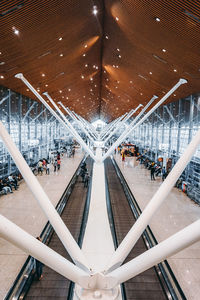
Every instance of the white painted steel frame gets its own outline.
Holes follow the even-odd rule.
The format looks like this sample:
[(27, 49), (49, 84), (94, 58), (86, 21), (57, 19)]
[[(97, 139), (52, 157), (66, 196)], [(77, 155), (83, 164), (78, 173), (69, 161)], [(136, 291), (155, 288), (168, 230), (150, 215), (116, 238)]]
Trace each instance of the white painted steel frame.
[(15, 77), (23, 81), (24, 83), (36, 96), (44, 105), (56, 118), (63, 126), (65, 128), (74, 136), (87, 153), (95, 160), (95, 157), (93, 153), (88, 147), (86, 144), (78, 134), (71, 124), (69, 122), (66, 124), (63, 119), (60, 118), (57, 114), (46, 102), (42, 97), (33, 87), (23, 75), (22, 73), (19, 73), (15, 75)]

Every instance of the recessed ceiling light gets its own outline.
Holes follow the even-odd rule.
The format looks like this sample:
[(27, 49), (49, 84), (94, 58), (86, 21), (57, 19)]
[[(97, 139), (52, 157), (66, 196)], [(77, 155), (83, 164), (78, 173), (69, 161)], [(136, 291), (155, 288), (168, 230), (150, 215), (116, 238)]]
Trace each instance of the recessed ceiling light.
[(96, 15), (97, 15), (98, 12), (97, 7), (98, 6), (93, 6), (93, 14)]
[(120, 52), (120, 50), (121, 49), (117, 48), (117, 51)]
[(3, 52), (0, 52), (0, 56), (2, 53)]
[(176, 94), (172, 94), (175, 96), (176, 96)]
[(90, 80), (93, 81), (93, 78), (91, 76)]
[(26, 89), (26, 91), (29, 91), (29, 89)]
[(71, 90), (69, 87), (68, 89), (69, 93)]
[(106, 35), (105, 38), (108, 39), (109, 39), (108, 35)]
[(62, 90), (59, 90), (59, 93), (62, 93)]
[(83, 56), (84, 57), (87, 55), (84, 53)]
[(166, 49), (162, 49), (163, 52), (166, 52)]
[(119, 58), (121, 58), (121, 55), (118, 55)]
[(15, 35), (19, 35), (19, 30), (14, 27), (12, 28), (13, 30)]
[(117, 17), (115, 17), (116, 21), (119, 21), (119, 18)]
[(174, 68), (174, 72), (177, 72), (176, 68), (175, 70)]
[(61, 52), (60, 57), (63, 57), (63, 54)]
[(86, 45), (88, 44), (84, 45), (85, 48), (89, 47)]
[(43, 72), (42, 77), (45, 77), (45, 74)]
[(140, 95), (143, 95), (143, 93), (140, 93)]
[(81, 75), (81, 78), (84, 79), (84, 75)]
[(131, 85), (133, 82), (134, 81), (130, 81)]
[(45, 87), (48, 87), (48, 84), (45, 84)]
[(88, 64), (85, 64), (85, 67), (88, 67)]
[(156, 17), (155, 20), (158, 22), (160, 22), (160, 18)]
[(150, 75), (152, 75), (152, 72), (149, 72)]
[(64, 38), (60, 37), (59, 40), (60, 41)]
[(0, 65), (4, 65), (6, 63), (4, 62), (0, 62)]

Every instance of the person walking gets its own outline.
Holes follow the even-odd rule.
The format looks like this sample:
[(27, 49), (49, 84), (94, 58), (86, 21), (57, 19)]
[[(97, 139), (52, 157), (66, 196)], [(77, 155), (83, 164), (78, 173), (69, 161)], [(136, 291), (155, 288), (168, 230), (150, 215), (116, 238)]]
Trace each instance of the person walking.
[(165, 167), (163, 167), (162, 170), (162, 180), (163, 182), (166, 178), (166, 174), (167, 175)]

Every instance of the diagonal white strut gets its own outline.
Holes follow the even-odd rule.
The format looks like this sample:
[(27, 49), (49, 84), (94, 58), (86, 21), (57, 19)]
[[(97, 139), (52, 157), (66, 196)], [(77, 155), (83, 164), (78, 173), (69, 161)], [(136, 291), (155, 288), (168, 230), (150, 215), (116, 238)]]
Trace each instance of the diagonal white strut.
[(85, 128), (88, 130), (89, 134), (92, 134), (90, 135), (94, 137), (93, 138), (97, 139), (97, 135), (96, 131), (93, 127), (92, 125), (79, 115), (77, 113), (73, 112), (72, 112), (81, 123), (82, 125), (83, 123), (83, 127), (85, 124)]
[(112, 124), (105, 133), (101, 135), (101, 138), (102, 140), (106, 137), (107, 133), (108, 135), (110, 131), (114, 129), (112, 128), (115, 128), (122, 120), (124, 118), (127, 116), (127, 113), (126, 113), (120, 117), (113, 123)]
[[(58, 112), (61, 116), (63, 119), (67, 124), (69, 126), (70, 123), (70, 128), (72, 128), (76, 131), (71, 124), (67, 119), (65, 116), (54, 101), (53, 100), (47, 92), (43, 93), (49, 100), (53, 105)], [(90, 151), (91, 151), (89, 147), (87, 146)], [(91, 138), (90, 139), (91, 141)]]
[(159, 263), (171, 256), (197, 242), (200, 238), (200, 220), (197, 221), (186, 227), (182, 230), (173, 235), (152, 248), (146, 251), (142, 254), (133, 259), (115, 270), (107, 274), (104, 279), (104, 283), (106, 283), (101, 287), (105, 287), (106, 284), (110, 289), (117, 285), (126, 281), (130, 279)]
[(10, 242), (27, 253), (51, 268), (57, 272), (70, 280), (77, 283), (83, 287), (88, 288), (88, 281), (90, 278), (89, 274), (84, 271), (70, 262), (65, 258), (44, 244), (16, 225), (0, 214), (0, 236), (9, 242)]
[(38, 202), (43, 211), (52, 225), (54, 229), (64, 246), (75, 263), (83, 268), (89, 269), (88, 264), (81, 250), (68, 229), (62, 220), (38, 181), (27, 164), (25, 160), (17, 147), (6, 130), (2, 122), (0, 120), (0, 136), (2, 140), (6, 146), (16, 165), (20, 171), (28, 186), (35, 198)]
[[(136, 118), (129, 126), (127, 129), (110, 148), (104, 156), (103, 155), (102, 161), (103, 161), (113, 152), (115, 148), (117, 148), (122, 141), (137, 127), (146, 120), (149, 116), (150, 115), (166, 100), (180, 85), (187, 83), (187, 80), (183, 79), (180, 79), (168, 93), (162, 98), (161, 99), (153, 108), (149, 110), (145, 116), (133, 126), (134, 125), (136, 120), (139, 115)], [(142, 114), (142, 112), (145, 108), (141, 111)], [(157, 99), (157, 96), (153, 96), (156, 97)]]
[(149, 223), (154, 214), (166, 198), (187, 165), (191, 159), (200, 143), (200, 130), (199, 130), (188, 146), (183, 154), (177, 162), (165, 180), (159, 188), (142, 213), (130, 230), (112, 257), (109, 263), (108, 269), (112, 269), (116, 266), (118, 266), (122, 263), (137, 241)]
[(94, 139), (90, 136), (89, 132), (87, 131), (82, 123), (77, 120), (79, 119), (75, 118), (75, 117), (68, 108), (65, 107), (61, 101), (57, 103), (61, 105), (61, 106), (67, 113), (77, 124), (90, 140), (94, 143)]
[(23, 81), (24, 83), (36, 96), (55, 117), (63, 126), (65, 128), (74, 136), (87, 153), (95, 160), (96, 160), (94, 155), (93, 153), (82, 139), (67, 119), (67, 122), (69, 123), (66, 124), (63, 119), (60, 118), (57, 114), (46, 102), (42, 97), (33, 87), (23, 75), (22, 73), (19, 73), (15, 75), (15, 77)]
[(137, 109), (132, 109), (127, 115), (121, 122), (117, 124), (116, 128), (111, 132), (105, 140), (104, 143), (108, 143), (107, 142), (111, 137), (112, 136), (123, 126), (124, 126), (124, 125), (133, 114), (142, 106), (144, 105), (140, 104), (135, 108)]

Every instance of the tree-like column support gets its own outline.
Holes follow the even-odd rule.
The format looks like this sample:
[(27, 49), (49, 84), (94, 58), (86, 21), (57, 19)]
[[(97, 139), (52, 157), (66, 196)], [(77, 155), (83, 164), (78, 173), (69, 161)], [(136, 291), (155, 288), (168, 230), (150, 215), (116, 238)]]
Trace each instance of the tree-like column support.
[(151, 219), (157, 210), (166, 198), (187, 165), (191, 159), (200, 143), (200, 129), (196, 135), (187, 147), (185, 151), (173, 168), (165, 180), (159, 188), (142, 213), (130, 230), (121, 243), (115, 252), (111, 260), (107, 269), (113, 269), (122, 264), (125, 259), (149, 223)]
[(38, 202), (43, 211), (52, 225), (54, 229), (64, 246), (75, 263), (79, 266), (84, 269), (89, 269), (88, 264), (81, 250), (68, 229), (55, 209), (53, 205), (49, 199), (47, 195), (27, 164), (16, 145), (12, 140), (1, 121), (0, 122), (0, 136), (2, 140), (6, 146), (16, 165), (20, 171), (28, 186), (35, 198)]
[(95, 157), (93, 153), (82, 139), (70, 123), (69, 121), (67, 124), (66, 124), (63, 119), (60, 118), (57, 114), (46, 102), (42, 97), (33, 87), (23, 75), (22, 73), (19, 73), (15, 75), (15, 77), (23, 81), (24, 83), (35, 95), (44, 105), (55, 117), (63, 126), (69, 132), (74, 136), (86, 152), (95, 160)]
[(106, 144), (111, 137), (112, 136), (121, 128), (125, 125), (125, 124), (136, 111), (142, 106), (144, 105), (140, 104), (135, 108), (137, 109), (132, 109), (127, 115), (121, 122), (117, 124), (116, 128), (114, 128), (114, 129), (108, 136), (105, 140), (104, 143)]
[[(145, 116), (133, 126), (133, 124), (130, 124), (126, 131), (121, 135), (115, 143), (114, 143), (103, 157), (102, 160), (103, 161), (113, 152), (115, 148), (117, 148), (122, 141), (137, 127), (141, 124), (157, 109), (172, 93), (181, 85), (187, 83), (187, 80), (183, 79), (180, 79), (168, 93), (162, 98), (161, 99), (153, 108), (149, 110)], [(156, 97), (158, 96), (153, 96), (152, 100), (154, 97), (158, 98)], [(135, 121), (134, 119), (133, 123)]]

